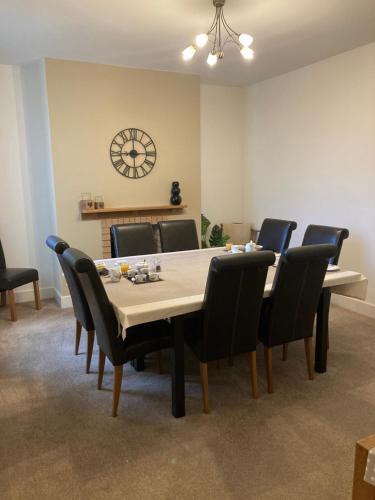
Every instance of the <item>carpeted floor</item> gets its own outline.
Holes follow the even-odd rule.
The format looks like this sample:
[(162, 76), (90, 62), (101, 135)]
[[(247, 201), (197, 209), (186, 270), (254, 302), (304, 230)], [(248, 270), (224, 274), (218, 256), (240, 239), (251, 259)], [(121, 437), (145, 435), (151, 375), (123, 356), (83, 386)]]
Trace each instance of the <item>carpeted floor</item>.
[(82, 336), (80, 356), (73, 356), (74, 324), (72, 310), (59, 310), (52, 301), (45, 301), (43, 311), (36, 312), (30, 303), (18, 306), (19, 321), (13, 325), (8, 319), (8, 311), (0, 308), (0, 499), (263, 499), (350, 499), (355, 440), (375, 432), (375, 321), (334, 307), (331, 318), (331, 348), (329, 354), (329, 372), (307, 381), (302, 341), (289, 347), (289, 361), (283, 363), (278, 352), (274, 356), (275, 394), (267, 395), (262, 352), (258, 352), (260, 397), (256, 402), (249, 396), (249, 375), (245, 357), (236, 358), (234, 367), (224, 366), (218, 371), (214, 365), (209, 371), (211, 414), (202, 414), (198, 362), (187, 352), (186, 401), (187, 417), (175, 420), (171, 415), (170, 380), (168, 372), (168, 354), (164, 354), (166, 374), (158, 375), (153, 358), (148, 360), (146, 372), (136, 373), (130, 366), (125, 369), (118, 419), (110, 418), (112, 373), (109, 362), (106, 366), (103, 391), (96, 391), (97, 348), (94, 354), (91, 375), (84, 374), (86, 335)]

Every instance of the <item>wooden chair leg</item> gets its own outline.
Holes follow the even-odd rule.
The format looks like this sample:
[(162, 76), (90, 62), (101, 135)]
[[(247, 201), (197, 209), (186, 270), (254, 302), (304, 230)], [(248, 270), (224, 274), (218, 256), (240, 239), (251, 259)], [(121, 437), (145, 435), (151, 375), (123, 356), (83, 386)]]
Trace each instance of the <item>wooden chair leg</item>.
[(311, 355), (312, 345), (312, 338), (310, 337), (304, 339), (305, 347), (306, 362), (307, 366), (308, 376), (309, 380), (313, 380), (314, 378), (314, 371), (312, 363)]
[(6, 306), (6, 291), (1, 291), (1, 295), (0, 306), (2, 307)]
[(282, 360), (285, 361), (286, 361), (288, 357), (288, 345), (290, 344), (286, 343), (284, 345), (283, 343), (283, 347)]
[(37, 281), (33, 281), (34, 294), (35, 302), (35, 306), (37, 310), (40, 310), (42, 307), (40, 296), (39, 286), (39, 282)]
[(76, 328), (75, 347), (75, 355), (78, 355), (82, 329), (82, 325), (80, 324), (78, 320), (76, 320)]
[(273, 386), (272, 363), (272, 348), (266, 347), (265, 345), (265, 353), (266, 369), (267, 375), (268, 393), (274, 393)]
[(14, 290), (9, 290), (8, 293), (8, 297), (10, 309), (11, 321), (17, 321), (16, 305), (15, 300)]
[(254, 351), (249, 353), (249, 361), (251, 376), (251, 381), (252, 395), (254, 399), (258, 398), (258, 394), (257, 375), (257, 366), (256, 355), (256, 351)]
[(112, 417), (117, 417), (117, 412), (119, 400), (121, 389), (123, 373), (123, 365), (119, 365), (121, 366), (114, 366), (114, 373), (113, 390), (112, 411)]
[(87, 344), (86, 363), (86, 373), (90, 372), (91, 361), (95, 336), (95, 331), (88, 331), (87, 334)]
[(157, 363), (158, 373), (161, 374), (163, 373), (162, 358), (161, 351), (157, 351), (156, 356)]
[(208, 391), (208, 364), (206, 363), (200, 363), (200, 367), (201, 383), (202, 387), (203, 405), (203, 410), (205, 413), (209, 413)]
[(101, 391), (102, 385), (103, 376), (104, 372), (105, 362), (106, 357), (104, 353), (100, 348), (99, 350), (99, 359), (98, 372), (98, 376), (97, 389)]

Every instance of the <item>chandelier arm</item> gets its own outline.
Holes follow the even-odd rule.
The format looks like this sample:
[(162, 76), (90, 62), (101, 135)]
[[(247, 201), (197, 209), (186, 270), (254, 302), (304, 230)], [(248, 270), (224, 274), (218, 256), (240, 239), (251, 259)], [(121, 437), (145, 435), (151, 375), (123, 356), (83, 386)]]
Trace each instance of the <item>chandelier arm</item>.
[(217, 11), (216, 10), (215, 15), (213, 21), (208, 31), (207, 30), (207, 35), (208, 35), (215, 29), (218, 19), (217, 15)]
[(221, 31), (221, 27), (220, 18), (222, 13), (222, 9), (220, 6), (219, 21), (218, 25), (219, 41), (219, 53), (223, 52), (222, 51), (222, 46)]
[(221, 18), (224, 26), (227, 32), (238, 37), (239, 37), (239, 35), (236, 31), (231, 28), (225, 18), (224, 13), (222, 10), (221, 14)]
[(213, 46), (212, 53), (216, 53), (216, 48), (218, 33), (218, 25), (220, 24), (218, 14), (218, 7), (217, 10), (216, 15), (217, 21), (215, 25), (215, 29), (214, 42)]
[(236, 46), (241, 47), (241, 44), (230, 34), (228, 34), (226, 39), (223, 45), (223, 49), (227, 44), (231, 43), (234, 43)]

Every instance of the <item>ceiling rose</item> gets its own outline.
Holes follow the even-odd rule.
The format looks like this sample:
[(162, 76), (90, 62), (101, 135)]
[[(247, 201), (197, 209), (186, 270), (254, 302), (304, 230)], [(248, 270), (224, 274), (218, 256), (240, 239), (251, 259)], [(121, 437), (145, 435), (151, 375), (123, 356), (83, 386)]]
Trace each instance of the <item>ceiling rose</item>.
[(253, 42), (253, 37), (245, 33), (240, 34), (231, 28), (225, 18), (223, 8), (226, 0), (213, 0), (213, 4), (216, 10), (214, 19), (209, 29), (206, 33), (202, 33), (196, 36), (194, 43), (186, 48), (182, 51), (182, 56), (185, 61), (192, 59), (198, 49), (204, 47), (209, 41), (213, 44), (207, 58), (207, 65), (214, 66), (218, 60), (222, 60), (224, 56), (224, 47), (229, 43), (233, 43), (239, 47), (240, 52), (244, 59), (248, 60), (252, 60), (254, 56), (254, 51), (250, 47)]

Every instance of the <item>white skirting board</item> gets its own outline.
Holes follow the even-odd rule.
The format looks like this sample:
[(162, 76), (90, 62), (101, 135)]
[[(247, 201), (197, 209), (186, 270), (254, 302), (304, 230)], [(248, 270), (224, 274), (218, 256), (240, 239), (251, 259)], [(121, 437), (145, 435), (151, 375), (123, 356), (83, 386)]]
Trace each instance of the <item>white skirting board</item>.
[(375, 304), (357, 299), (349, 297), (336, 294), (333, 293), (331, 297), (331, 302), (334, 304), (354, 312), (373, 318), (375, 318)]
[(71, 308), (72, 306), (71, 296), (69, 295), (61, 295), (59, 291), (55, 289), (54, 290), (54, 295), (53, 295), (58, 306), (63, 309), (67, 308)]
[[(19, 289), (20, 290), (15, 289), (15, 297), (16, 303), (29, 302), (35, 301), (34, 300), (34, 293), (33, 289), (25, 289), (27, 290)], [(51, 287), (47, 288), (40, 288), (40, 295), (42, 300), (45, 299), (54, 298), (55, 296), (55, 289)]]

